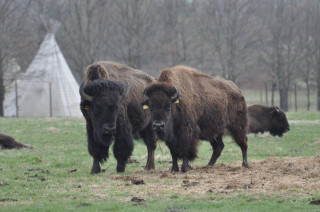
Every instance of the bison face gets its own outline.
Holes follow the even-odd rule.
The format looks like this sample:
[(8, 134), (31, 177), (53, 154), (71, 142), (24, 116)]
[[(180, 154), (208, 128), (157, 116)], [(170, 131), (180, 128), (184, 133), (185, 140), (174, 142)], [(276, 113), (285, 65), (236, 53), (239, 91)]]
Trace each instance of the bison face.
[(271, 115), (271, 125), (270, 132), (273, 136), (277, 136), (275, 135), (282, 137), (284, 133), (290, 130), (290, 127), (284, 111), (279, 108), (275, 106), (275, 107), (272, 108)]
[(179, 93), (177, 89), (173, 86), (165, 85), (159, 83), (150, 86), (144, 90), (144, 94), (147, 99), (143, 104), (144, 109), (149, 109), (151, 113), (151, 119), (153, 128), (161, 139), (161, 134), (163, 134), (165, 130), (171, 126), (172, 122), (171, 120), (172, 116), (172, 110), (173, 104), (179, 100)]
[(112, 81), (106, 80), (95, 80), (87, 84), (83, 89), (83, 84), (81, 85), (80, 92), (82, 97), (91, 103), (91, 106), (87, 108), (87, 113), (91, 121), (93, 129), (93, 134), (94, 140), (104, 145), (109, 146), (111, 145), (113, 136), (116, 132), (116, 124), (118, 114), (125, 96), (128, 94), (129, 86), (125, 88), (123, 84), (119, 82)]

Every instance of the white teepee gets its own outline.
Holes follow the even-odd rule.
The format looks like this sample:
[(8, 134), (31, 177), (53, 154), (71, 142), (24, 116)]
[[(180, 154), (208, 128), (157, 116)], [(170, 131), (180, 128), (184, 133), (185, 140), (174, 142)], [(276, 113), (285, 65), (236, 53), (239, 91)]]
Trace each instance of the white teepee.
[[(80, 96), (78, 91), (79, 87), (55, 39), (55, 32), (60, 25), (52, 19), (44, 23), (48, 32), (43, 41), (36, 55), (26, 71), (22, 76), (18, 77), (17, 84), (18, 99), (16, 94), (16, 90), (11, 91), (5, 95), (4, 108), (5, 116), (82, 116), (79, 108)], [(18, 103), (18, 115), (16, 108), (16, 103)]]

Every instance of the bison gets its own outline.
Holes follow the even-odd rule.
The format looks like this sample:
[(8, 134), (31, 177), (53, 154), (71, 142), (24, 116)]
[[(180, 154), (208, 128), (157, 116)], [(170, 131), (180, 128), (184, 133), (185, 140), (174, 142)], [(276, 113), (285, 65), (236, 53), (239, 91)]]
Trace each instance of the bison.
[(181, 171), (186, 172), (190, 167), (188, 163), (197, 157), (197, 148), (199, 144), (199, 140), (208, 140), (212, 146), (213, 150), (212, 156), (207, 166), (213, 166), (224, 148), (223, 137), (228, 130), (236, 142), (240, 147), (242, 151), (243, 161), (242, 165), (248, 168), (247, 155), (247, 108), (245, 99), (238, 87), (230, 81), (213, 78), (189, 67), (183, 66), (177, 66), (162, 70), (156, 82), (151, 84), (145, 88), (144, 93), (146, 100), (142, 103), (144, 108), (151, 111), (152, 128), (156, 131), (158, 137), (165, 142), (170, 150), (173, 162), (171, 170), (175, 172), (179, 171), (177, 160), (182, 159), (183, 161)]
[(0, 149), (11, 149), (15, 148), (19, 149), (20, 148), (25, 148), (32, 149), (32, 146), (26, 145), (18, 142), (12, 137), (7, 135), (1, 134), (0, 135)]
[(279, 108), (280, 107), (275, 106), (271, 106), (271, 107), (263, 105), (257, 104), (253, 104), (255, 105), (248, 106), (249, 129), (249, 133), (257, 133), (270, 132), (270, 134), (274, 136), (278, 136), (282, 137), (284, 133), (289, 131), (290, 127), (284, 111)]
[(151, 76), (141, 71), (113, 62), (101, 61), (93, 64), (87, 67), (85, 78), (81, 84), (80, 89), (81, 101), (80, 108), (86, 120), (88, 150), (93, 159), (93, 163), (91, 173), (93, 174), (101, 172), (100, 164), (106, 161), (109, 155), (108, 150), (114, 139), (113, 153), (117, 161), (117, 172), (124, 172), (127, 160), (131, 156), (133, 149), (133, 141), (132, 134), (138, 132), (147, 146), (148, 154), (146, 169), (154, 169), (154, 151), (156, 147), (156, 142), (155, 135), (150, 122), (150, 113), (142, 109), (140, 105), (143, 100), (142, 92), (145, 87), (154, 80)]

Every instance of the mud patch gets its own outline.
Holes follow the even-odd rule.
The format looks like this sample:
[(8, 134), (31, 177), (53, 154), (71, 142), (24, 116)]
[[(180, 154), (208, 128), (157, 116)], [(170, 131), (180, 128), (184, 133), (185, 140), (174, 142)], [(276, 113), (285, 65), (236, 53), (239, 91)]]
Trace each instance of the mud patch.
[[(215, 194), (221, 194), (230, 196), (237, 195), (237, 191), (253, 194), (274, 194), (293, 195), (300, 194), (307, 198), (311, 193), (320, 191), (320, 155), (312, 157), (284, 158), (274, 157), (262, 160), (249, 161), (249, 169), (242, 167), (241, 162), (227, 163), (219, 163), (212, 167), (194, 165), (192, 170), (185, 173), (180, 172), (176, 173), (172, 173), (169, 166), (165, 168), (148, 171), (143, 169), (136, 169), (132, 175), (114, 175), (110, 176), (111, 180), (129, 181), (130, 183), (126, 183), (116, 184), (123, 188), (118, 191), (125, 192), (131, 196), (138, 196), (145, 199), (156, 199), (163, 194), (169, 197), (173, 194), (182, 195), (194, 195), (200, 198), (202, 195)], [(131, 187), (132, 183), (141, 180), (148, 183), (138, 187)]]

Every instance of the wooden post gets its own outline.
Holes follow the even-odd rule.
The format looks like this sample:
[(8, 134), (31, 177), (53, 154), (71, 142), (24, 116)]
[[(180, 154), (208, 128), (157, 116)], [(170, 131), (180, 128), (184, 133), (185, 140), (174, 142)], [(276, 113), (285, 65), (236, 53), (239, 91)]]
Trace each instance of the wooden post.
[(16, 103), (15, 101), (16, 105), (16, 117), (19, 117), (18, 100), (18, 84), (16, 79), (15, 84), (15, 89)]
[(298, 110), (297, 97), (297, 87), (295, 83), (294, 85), (294, 99), (295, 109), (296, 113)]
[(50, 113), (50, 117), (52, 117), (52, 85), (50, 81), (49, 86), (49, 99)]

